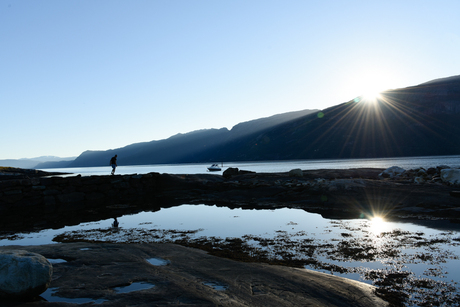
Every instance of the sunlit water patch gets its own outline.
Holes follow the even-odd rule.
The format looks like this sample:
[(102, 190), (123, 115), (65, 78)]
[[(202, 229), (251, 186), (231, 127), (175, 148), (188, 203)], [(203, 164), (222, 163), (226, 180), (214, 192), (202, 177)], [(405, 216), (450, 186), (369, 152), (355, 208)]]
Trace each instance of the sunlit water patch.
[(160, 258), (156, 257), (154, 258), (152, 258), (146, 259), (147, 262), (154, 266), (165, 266), (171, 263), (170, 262), (170, 261)]
[(130, 284), (130, 285), (118, 287), (115, 287), (114, 290), (117, 293), (127, 293), (137, 291), (145, 290), (153, 288), (155, 285), (152, 284), (147, 282), (134, 282)]
[(119, 228), (112, 227), (112, 219), (55, 230), (50, 230), (29, 234), (21, 234), (1, 239), (0, 245), (49, 244), (54, 239), (59, 242), (73, 242), (77, 241), (127, 243), (171, 242), (210, 250), (215, 249), (214, 254), (227, 257), (302, 267), (361, 281), (378, 286), (382, 295), (389, 294), (399, 301), (410, 305), (439, 304), (458, 300), (460, 276), (458, 272), (460, 249), (460, 233), (455, 230), (441, 230), (409, 223), (389, 222), (382, 219), (340, 220), (327, 220), (318, 215), (298, 209), (254, 210), (232, 209), (224, 207), (197, 205), (184, 205), (153, 212), (146, 212), (118, 217)]
[(51, 264), (55, 264), (66, 263), (67, 261), (63, 259), (47, 259)]
[(81, 298), (72, 298), (62, 297), (57, 295), (56, 292), (58, 292), (59, 288), (48, 288), (45, 292), (40, 295), (42, 298), (49, 302), (56, 302), (78, 304), (86, 304), (90, 303), (95, 304), (101, 304), (107, 300), (103, 299)]
[(223, 291), (228, 290), (228, 286), (224, 284), (217, 282), (203, 282), (204, 285), (210, 287), (215, 290), (218, 291)]

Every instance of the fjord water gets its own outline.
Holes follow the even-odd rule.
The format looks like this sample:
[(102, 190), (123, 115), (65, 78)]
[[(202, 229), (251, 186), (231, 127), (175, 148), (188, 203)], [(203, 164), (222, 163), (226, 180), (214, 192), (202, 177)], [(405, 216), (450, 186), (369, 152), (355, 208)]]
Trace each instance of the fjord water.
[[(437, 156), (415, 157), (393, 158), (365, 159), (307, 160), (283, 161), (231, 162), (223, 162), (215, 161), (222, 165), (222, 171), (229, 167), (235, 167), (244, 170), (267, 173), (274, 172), (287, 172), (293, 169), (299, 168), (303, 170), (322, 169), (374, 168), (387, 168), (393, 166), (398, 166), (407, 169), (412, 169), (420, 167), (426, 168), (446, 165), (455, 168), (460, 167), (460, 156)], [(127, 166), (123, 165), (123, 158), (119, 156), (118, 163), (119, 165), (116, 170), (116, 174), (143, 174), (151, 172), (178, 174), (195, 174), (208, 173), (207, 168), (212, 163), (170, 164), (142, 165), (131, 165)], [(62, 172), (75, 174), (79, 174), (83, 176), (98, 175), (109, 175), (112, 168), (108, 165), (103, 167), (58, 168), (48, 169), (41, 169), (45, 171)], [(218, 174), (223, 172), (215, 172)]]

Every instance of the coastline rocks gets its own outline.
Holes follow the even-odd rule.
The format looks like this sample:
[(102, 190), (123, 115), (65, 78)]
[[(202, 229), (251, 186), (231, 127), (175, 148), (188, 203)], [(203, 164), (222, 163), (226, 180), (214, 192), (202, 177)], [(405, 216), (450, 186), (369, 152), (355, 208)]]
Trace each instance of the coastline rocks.
[(440, 175), (443, 182), (447, 182), (451, 184), (460, 184), (460, 169), (442, 169), (441, 171), (441, 175)]
[(9, 251), (0, 251), (0, 298), (10, 299), (19, 298), (28, 298), (37, 296), (44, 292), (48, 287), (51, 281), (53, 269), (52, 265), (46, 258), (41, 255), (23, 250), (11, 250)]
[(252, 171), (240, 170), (237, 168), (232, 168), (230, 167), (224, 171), (222, 176), (227, 179), (233, 176), (240, 175), (249, 174), (251, 174), (256, 173)]
[(389, 167), (377, 176), (381, 179), (389, 179), (399, 181), (409, 181), (419, 185), (420, 184), (433, 183), (437, 183), (439, 184), (444, 183), (448, 185), (451, 184), (460, 184), (460, 169), (452, 169), (448, 166), (442, 165), (443, 166), (431, 167), (425, 170), (424, 168), (420, 168), (405, 170), (397, 166)]
[(289, 176), (292, 177), (302, 177), (303, 175), (303, 173), (301, 169), (299, 168), (297, 169), (293, 169), (289, 171)]
[(388, 168), (381, 173), (380, 172), (379, 177), (388, 178), (395, 178), (395, 177), (400, 175), (405, 172), (405, 169), (402, 168), (397, 166), (393, 166), (389, 168)]
[(225, 178), (229, 178), (235, 175), (238, 175), (239, 170), (238, 168), (234, 168), (230, 167), (228, 168), (224, 171), (222, 176)]

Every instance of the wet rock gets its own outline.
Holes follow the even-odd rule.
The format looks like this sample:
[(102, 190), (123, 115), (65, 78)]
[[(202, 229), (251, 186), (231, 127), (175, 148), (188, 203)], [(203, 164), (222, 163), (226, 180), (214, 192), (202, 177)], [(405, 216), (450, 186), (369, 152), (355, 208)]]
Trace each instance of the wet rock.
[(417, 169), (417, 176), (426, 176), (427, 174), (426, 170), (422, 168), (418, 168), (420, 169)]
[(315, 184), (318, 185), (322, 186), (327, 185), (328, 181), (326, 179), (322, 178), (318, 178), (316, 179), (315, 180)]
[(441, 178), (443, 182), (447, 182), (451, 184), (460, 184), (460, 169), (442, 169), (441, 172)]
[[(38, 246), (23, 247), (29, 251), (42, 254), (54, 259), (73, 259), (68, 263), (55, 264), (55, 271), (59, 278), (55, 278), (51, 283), (51, 288), (56, 289), (55, 296), (76, 299), (90, 298), (99, 301), (106, 300), (101, 306), (344, 306), (366, 307), (371, 306), (389, 306), (381, 298), (377, 297), (373, 286), (340, 277), (308, 270), (268, 264), (237, 261), (213, 255), (198, 249), (171, 244), (145, 243), (141, 244), (79, 243), (68, 243)], [(133, 284), (156, 285), (133, 293), (117, 294), (114, 290), (121, 286), (127, 286)], [(26, 305), (30, 307), (59, 306), (100, 306), (96, 303), (78, 304), (70, 303), (36, 302)], [(168, 265), (155, 266), (145, 260), (153, 257), (168, 260)], [(8, 246), (0, 246), (0, 250), (10, 250)], [(0, 306), (4, 306), (3, 302), (0, 298)], [(250, 291), (255, 288), (261, 291)], [(26, 306), (22, 304), (13, 307)]]
[(239, 169), (237, 168), (230, 168), (232, 167), (228, 168), (223, 172), (223, 177), (225, 178), (229, 178), (233, 176), (238, 175)]
[(240, 170), (237, 168), (229, 168), (223, 172), (223, 177), (228, 179), (229, 178), (233, 176), (240, 175), (251, 174), (253, 174), (256, 173), (252, 171)]
[(51, 263), (44, 257), (42, 255), (22, 250), (11, 250), (7, 251), (0, 251), (0, 298), (12, 299), (16, 298), (33, 297), (37, 296), (45, 291), (50, 284), (53, 270)]
[(303, 175), (303, 173), (301, 169), (293, 169), (289, 171), (289, 176), (292, 177), (302, 177)]
[(302, 177), (303, 175), (303, 173), (301, 169), (293, 169), (288, 172), (289, 177)]
[(393, 166), (389, 168), (388, 168), (381, 173), (380, 172), (379, 177), (388, 178), (395, 178), (395, 177), (400, 175), (405, 172), (405, 169), (402, 168), (397, 166)]
[(331, 181), (329, 184), (329, 189), (330, 191), (335, 190), (352, 190), (358, 188), (363, 188), (366, 186), (363, 180), (343, 179), (336, 179), (338, 180)]
[(439, 171), (435, 168), (428, 168), (426, 171), (427, 174), (429, 175), (433, 175), (437, 173)]
[(441, 166), (437, 166), (436, 168), (439, 173), (442, 169), (448, 169), (452, 168), (446, 165), (439, 165)]

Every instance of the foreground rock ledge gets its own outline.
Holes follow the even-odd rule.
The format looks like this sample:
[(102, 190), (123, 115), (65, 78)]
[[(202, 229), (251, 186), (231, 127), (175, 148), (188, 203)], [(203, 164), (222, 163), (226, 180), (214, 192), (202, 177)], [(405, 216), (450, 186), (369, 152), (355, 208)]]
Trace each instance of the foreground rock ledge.
[[(57, 288), (56, 296), (68, 298), (90, 298), (96, 300), (105, 300), (97, 306), (258, 306), (387, 306), (387, 303), (374, 294), (374, 287), (366, 284), (327, 274), (307, 270), (263, 264), (239, 262), (212, 256), (202, 251), (172, 244), (109, 244), (69, 243), (40, 246), (22, 246), (21, 249), (41, 254), (50, 259), (63, 259), (68, 262), (54, 264), (54, 273), (50, 288)], [(114, 288), (141, 281), (153, 284), (153, 288), (127, 293), (115, 293)], [(63, 299), (64, 303), (53, 303), (44, 301), (24, 302), (8, 302), (1, 305), (6, 307), (29, 306), (74, 306)], [(150, 265), (146, 260), (155, 257), (170, 261), (169, 265), (163, 266)], [(213, 289), (207, 283), (215, 283), (227, 287), (222, 291)], [(0, 250), (14, 249), (16, 247), (0, 247)], [(78, 306), (93, 305), (89, 303)]]

